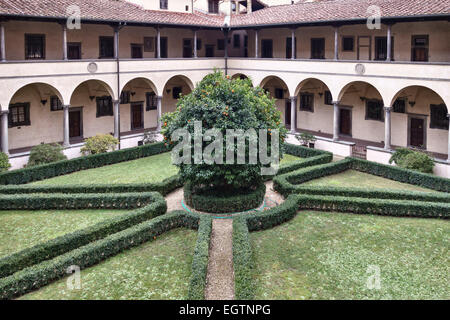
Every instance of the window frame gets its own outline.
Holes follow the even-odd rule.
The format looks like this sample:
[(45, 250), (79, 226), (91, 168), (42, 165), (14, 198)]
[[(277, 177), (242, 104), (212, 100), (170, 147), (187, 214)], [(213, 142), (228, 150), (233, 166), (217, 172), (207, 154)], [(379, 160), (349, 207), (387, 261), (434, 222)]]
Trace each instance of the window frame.
[[(365, 102), (366, 102), (365, 109), (365, 120), (376, 121), (384, 122), (384, 108), (383, 101), (378, 99), (366, 99)], [(380, 118), (375, 118), (369, 117), (369, 104), (376, 102), (380, 105)]]
[[(314, 113), (314, 109), (315, 97), (314, 93), (308, 92), (300, 92), (299, 97), (299, 102), (300, 100), (299, 107), (299, 111), (311, 112)], [(311, 100), (311, 106), (307, 108), (305, 107), (304, 102), (304, 97), (309, 97)]]
[[(25, 36), (25, 60), (45, 60), (46, 58), (46, 35), (44, 34), (38, 34), (26, 33)], [(29, 39), (32, 37), (41, 37), (42, 44), (41, 42), (42, 48), (41, 47), (42, 52), (41, 57), (37, 58), (28, 56), (29, 46)]]
[[(398, 113), (402, 113), (405, 114), (406, 112), (406, 98), (397, 98), (394, 102), (393, 106), (392, 107), (392, 112)], [(396, 108), (401, 108), (402, 110), (402, 111), (398, 109)], [(402, 105), (399, 106), (399, 105), (401, 101)]]
[(233, 37), (233, 48), (240, 48), (241, 46), (241, 39), (240, 34), (234, 34)]
[[(324, 105), (333, 105), (333, 101), (331, 91), (327, 90), (325, 90), (324, 95)], [(329, 102), (328, 104), (328, 99), (327, 99), (329, 96)]]
[(278, 87), (274, 89), (274, 95), (275, 99), (282, 100), (280, 99), (284, 99), (284, 90), (285, 89), (281, 88)]
[(160, 9), (163, 10), (168, 10), (168, 0), (160, 0)]
[[(430, 104), (430, 123), (429, 128), (432, 129), (449, 130), (449, 119), (447, 116), (448, 112), (445, 104)], [(435, 120), (436, 122), (435, 115), (433, 118), (433, 114), (437, 111), (432, 112), (434, 111), (432, 110), (436, 108), (440, 108), (444, 109), (445, 119), (443, 119), (437, 120), (442, 123), (436, 123)]]
[[(101, 97), (96, 97), (96, 118), (104, 117), (109, 116), (114, 116), (113, 105), (112, 97), (110, 96), (103, 96)], [(105, 103), (103, 102), (107, 99), (110, 104), (110, 107), (109, 105), (107, 110), (105, 107), (106, 106), (99, 106), (99, 102)]]
[[(326, 39), (322, 37), (320, 38), (311, 38), (310, 43), (310, 59), (315, 60), (324, 60), (326, 57)], [(321, 57), (315, 57), (314, 55), (313, 46), (313, 42), (316, 42), (314, 41), (319, 41), (324, 44), (323, 45), (322, 55), (319, 56)]]
[[(53, 94), (50, 98), (50, 112), (59, 111), (63, 110), (63, 106), (61, 101), (58, 96), (54, 95)], [(56, 101), (56, 106), (55, 104)]]
[[(67, 45), (67, 56), (68, 60), (81, 60), (82, 58), (82, 43), (80, 42), (68, 42)], [(69, 51), (69, 46), (76, 46), (78, 51), (79, 57), (80, 58), (71, 58), (69, 54), (70, 50)]]
[[(99, 36), (99, 59), (114, 59), (114, 37), (112, 36)], [(102, 55), (102, 41), (105, 41), (103, 40), (107, 40), (111, 41), (112, 39), (112, 47), (111, 56)]]
[[(354, 52), (355, 50), (355, 36), (342, 36), (342, 44), (341, 42), (342, 48), (342, 52)], [(349, 39), (353, 40), (352, 41), (352, 49), (345, 49), (345, 41)]]
[(213, 14), (218, 14), (219, 12), (219, 1), (215, 0), (208, 0), (208, 13)]
[(131, 91), (129, 90), (124, 90), (121, 92), (120, 99), (120, 104), (130, 104), (131, 102)]
[[(143, 59), (144, 57), (144, 48), (143, 44), (133, 43), (130, 44), (131, 55), (131, 59)], [(139, 48), (140, 50), (140, 57), (133, 57), (133, 49), (135, 48)]]
[[(180, 95), (181, 93), (182, 95), (183, 90), (182, 86), (174, 86), (172, 89), (172, 97), (174, 100), (178, 100)], [(175, 94), (178, 93), (178, 96)]]
[[(427, 34), (424, 34), (420, 35), (412, 35), (411, 38), (411, 61), (416, 62), (429, 62), (429, 35)], [(426, 50), (426, 60), (417, 60), (415, 57), (415, 49), (418, 48), (422, 48)], [(426, 44), (424, 45), (419, 45), (415, 44), (415, 40), (419, 38), (425, 38), (426, 40)]]
[[(31, 126), (30, 113), (30, 105), (29, 101), (24, 103), (17, 103), (11, 104), (9, 105), (8, 122), (8, 128), (18, 127), (27, 126)], [(12, 110), (17, 108), (21, 108), (23, 107), (24, 109), (24, 121), (13, 123), (12, 118), (12, 114), (13, 114)]]
[[(155, 92), (146, 92), (145, 97), (146, 95), (146, 111), (158, 110), (157, 109), (157, 108), (158, 100), (157, 102), (158, 97), (157, 97)], [(153, 102), (154, 104), (154, 105), (152, 104)]]
[[(274, 58), (273, 57), (273, 39), (262, 39), (261, 42), (261, 58), (270, 59)], [(265, 54), (265, 45), (266, 43), (270, 43), (270, 54), (268, 55)]]

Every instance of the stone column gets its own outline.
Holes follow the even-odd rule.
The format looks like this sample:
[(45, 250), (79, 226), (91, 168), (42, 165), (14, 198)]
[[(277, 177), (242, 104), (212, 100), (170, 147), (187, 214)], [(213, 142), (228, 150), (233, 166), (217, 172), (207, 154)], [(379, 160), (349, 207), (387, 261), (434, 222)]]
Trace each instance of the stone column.
[(195, 30), (193, 31), (194, 37), (194, 45), (193, 43), (194, 49), (193, 47), (194, 54), (194, 58), (198, 58), (197, 45), (197, 30)]
[(392, 49), (391, 33), (391, 29), (392, 25), (390, 24), (388, 24), (387, 27), (387, 56), (386, 61), (390, 62), (392, 60), (391, 53)]
[(119, 55), (119, 28), (117, 27), (115, 28), (114, 29), (114, 58), (117, 59), (118, 59)]
[(334, 60), (338, 60), (339, 44), (339, 29), (340, 28), (336, 27), (334, 29)]
[(161, 127), (162, 123), (161, 124), (162, 112), (162, 96), (158, 96), (157, 99), (157, 131), (159, 132), (161, 131)]
[[(450, 162), (450, 120), (449, 122), (449, 130), (448, 145), (448, 157), (447, 162)], [(447, 114), (447, 117), (450, 119), (450, 114)]]
[(65, 23), (63, 25), (62, 23), (63, 35), (63, 60), (68, 60), (67, 42), (67, 27)]
[(157, 34), (157, 58), (160, 59), (161, 57), (161, 35), (160, 28), (158, 27), (156, 28)]
[(294, 60), (296, 56), (296, 49), (295, 42), (296, 44), (295, 37), (295, 28), (292, 28), (291, 33), (291, 59)]
[(1, 137), (2, 147), (2, 152), (8, 155), (9, 155), (9, 146), (8, 127), (8, 117), (9, 111), (7, 110), (1, 112), (1, 129), (2, 133)]
[(387, 150), (390, 150), (391, 148), (391, 107), (384, 107), (385, 113), (385, 147), (383, 147)]
[(120, 100), (114, 100), (113, 102), (113, 106), (114, 124), (114, 137), (117, 139), (119, 139), (120, 135)]
[(69, 131), (69, 111), (70, 105), (64, 105), (63, 108), (63, 146), (66, 147), (70, 146)]
[(259, 58), (259, 30), (255, 30), (255, 58)]
[(339, 102), (337, 101), (333, 101), (334, 114), (333, 121), (333, 140), (336, 141), (339, 139)]
[(296, 120), (297, 100), (295, 96), (291, 97), (290, 96), (291, 104), (291, 118), (290, 120), (291, 124), (291, 128), (290, 132), (293, 133), (297, 132), (296, 131)]
[(0, 23), (0, 39), (1, 37), (0, 44), (0, 60), (3, 62), (7, 61), (6, 60), (6, 53), (5, 36), (5, 28), (3, 23)]
[(224, 30), (225, 42), (224, 58), (228, 58), (229, 57), (228, 52), (228, 30)]

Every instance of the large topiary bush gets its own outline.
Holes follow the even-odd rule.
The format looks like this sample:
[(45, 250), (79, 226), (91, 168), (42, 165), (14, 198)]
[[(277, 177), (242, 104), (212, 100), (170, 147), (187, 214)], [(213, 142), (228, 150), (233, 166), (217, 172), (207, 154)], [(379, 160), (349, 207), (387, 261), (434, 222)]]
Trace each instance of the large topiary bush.
[(389, 161), (389, 163), (394, 163), (400, 167), (407, 169), (415, 170), (420, 172), (427, 173), (433, 173), (433, 169), (435, 165), (433, 159), (426, 154), (422, 152), (409, 149), (405, 148), (398, 148), (392, 156)]
[(63, 153), (63, 147), (55, 143), (53, 144), (41, 144), (36, 146), (31, 149), (27, 167), (30, 167), (59, 161), (68, 159)]
[[(220, 189), (228, 191), (237, 190), (254, 189), (262, 183), (261, 169), (263, 165), (258, 158), (257, 164), (249, 164), (249, 142), (245, 143), (246, 164), (230, 164), (226, 162), (227, 144), (226, 129), (241, 129), (245, 131), (249, 129), (255, 129), (259, 134), (259, 129), (267, 129), (267, 136), (268, 146), (267, 155), (271, 154), (271, 138), (273, 130), (279, 130), (279, 142), (282, 146), (287, 131), (282, 124), (280, 112), (276, 109), (274, 100), (260, 87), (253, 87), (249, 79), (238, 79), (234, 80), (220, 72), (216, 71), (203, 79), (197, 86), (192, 93), (180, 98), (175, 112), (163, 115), (162, 133), (168, 146), (173, 146), (177, 143), (171, 139), (174, 132), (180, 128), (185, 128), (190, 132), (193, 147), (194, 131), (195, 123), (201, 123), (202, 132), (215, 128), (223, 134), (223, 164), (209, 164), (203, 160), (196, 163), (194, 158), (195, 154), (192, 147), (190, 156), (191, 164), (177, 164), (183, 181), (188, 181), (196, 188)], [(228, 151), (234, 153), (236, 159), (238, 147), (236, 142)], [(203, 151), (212, 142), (202, 142)], [(257, 136), (258, 143), (261, 137)]]

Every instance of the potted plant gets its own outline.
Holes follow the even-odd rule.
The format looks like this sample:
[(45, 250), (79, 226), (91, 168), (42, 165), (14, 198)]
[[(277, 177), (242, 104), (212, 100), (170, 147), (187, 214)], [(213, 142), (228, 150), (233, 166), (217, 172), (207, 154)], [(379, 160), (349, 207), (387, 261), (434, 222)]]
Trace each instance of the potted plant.
[(301, 145), (306, 147), (313, 148), (315, 147), (315, 143), (316, 139), (314, 135), (307, 133), (301, 133), (300, 135), (296, 136), (297, 140), (301, 143)]

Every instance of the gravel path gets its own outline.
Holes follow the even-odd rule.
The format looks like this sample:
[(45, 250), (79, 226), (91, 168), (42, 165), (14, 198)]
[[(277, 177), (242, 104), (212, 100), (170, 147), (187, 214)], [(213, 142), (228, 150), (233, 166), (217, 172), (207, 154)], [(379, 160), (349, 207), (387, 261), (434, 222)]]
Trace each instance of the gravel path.
[(211, 238), (207, 274), (207, 280), (205, 292), (205, 296), (206, 300), (234, 300), (234, 274), (232, 248), (232, 241), (233, 219), (214, 219), (213, 221)]
[[(233, 219), (213, 219), (212, 230), (209, 253), (205, 294), (206, 300), (234, 300), (234, 278), (233, 257), (232, 250), (233, 246), (232, 241), (233, 223)], [(175, 210), (185, 210), (181, 204), (183, 197), (183, 187), (165, 196), (168, 208), (167, 212)], [(273, 183), (270, 181), (266, 183), (266, 198), (267, 210), (284, 202), (283, 196), (273, 190)]]

